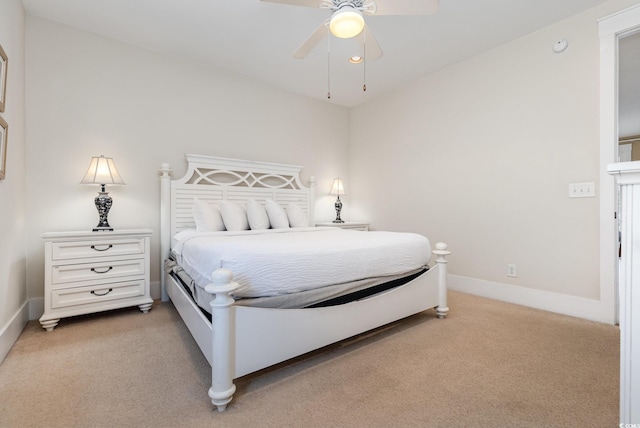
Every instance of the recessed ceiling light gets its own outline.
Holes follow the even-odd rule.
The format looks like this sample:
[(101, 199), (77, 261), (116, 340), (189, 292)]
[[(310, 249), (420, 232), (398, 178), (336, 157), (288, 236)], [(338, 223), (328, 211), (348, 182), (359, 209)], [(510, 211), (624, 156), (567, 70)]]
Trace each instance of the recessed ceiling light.
[(352, 56), (351, 58), (350, 56), (349, 62), (354, 63), (352, 64), (357, 64), (361, 62), (362, 62), (362, 57), (358, 56)]

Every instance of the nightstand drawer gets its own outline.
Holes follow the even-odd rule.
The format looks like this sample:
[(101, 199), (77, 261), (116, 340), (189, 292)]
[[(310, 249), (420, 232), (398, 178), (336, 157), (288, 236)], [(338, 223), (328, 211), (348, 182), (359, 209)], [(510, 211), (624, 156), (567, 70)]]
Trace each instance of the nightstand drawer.
[(51, 308), (55, 309), (67, 307), (101, 302), (119, 299), (123, 299), (145, 295), (145, 280), (129, 281), (118, 283), (111, 283), (100, 285), (96, 285), (85, 287), (80, 287), (52, 290)]
[(117, 256), (126, 255), (136, 255), (145, 253), (145, 243), (144, 238), (132, 238), (128, 239), (99, 239), (88, 241), (56, 242), (52, 242), (52, 260), (65, 260), (92, 257)]
[(145, 258), (129, 260), (115, 260), (92, 263), (62, 265), (52, 266), (52, 284), (64, 284), (82, 281), (88, 281), (105, 280), (118, 277), (129, 276), (140, 276), (145, 275)]

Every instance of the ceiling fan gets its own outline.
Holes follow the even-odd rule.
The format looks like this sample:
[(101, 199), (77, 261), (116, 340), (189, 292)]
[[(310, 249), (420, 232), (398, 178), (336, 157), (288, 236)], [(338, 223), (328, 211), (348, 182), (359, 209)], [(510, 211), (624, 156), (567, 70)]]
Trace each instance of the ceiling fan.
[(365, 57), (371, 60), (380, 58), (383, 53), (380, 47), (365, 23), (363, 15), (431, 15), (437, 12), (439, 5), (439, 0), (260, 0), (265, 2), (278, 3), (307, 7), (330, 9), (331, 17), (324, 21), (300, 47), (294, 52), (293, 57), (297, 59), (304, 59), (330, 31), (335, 36), (341, 38), (351, 38), (355, 37)]

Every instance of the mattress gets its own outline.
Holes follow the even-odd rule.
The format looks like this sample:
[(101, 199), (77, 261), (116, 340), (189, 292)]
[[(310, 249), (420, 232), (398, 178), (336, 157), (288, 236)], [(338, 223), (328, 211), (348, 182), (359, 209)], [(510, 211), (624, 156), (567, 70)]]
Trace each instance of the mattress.
[[(298, 309), (310, 307), (326, 307), (360, 300), (405, 284), (420, 276), (430, 268), (426, 266), (404, 274), (365, 279), (346, 283), (336, 284), (309, 290), (302, 292), (264, 297), (235, 299), (235, 306), (244, 306), (281, 309)], [(213, 297), (205, 291), (204, 287), (195, 284), (194, 280), (178, 265), (174, 258), (171, 257), (164, 262), (164, 270), (173, 277), (175, 281), (185, 288), (197, 305), (210, 314), (210, 303)]]
[(427, 265), (430, 259), (430, 244), (427, 238), (419, 234), (375, 231), (365, 232), (335, 228), (307, 228), (273, 229), (260, 231), (210, 232), (183, 231), (175, 236), (172, 251), (179, 266), (193, 281), (195, 286), (202, 287), (209, 283), (211, 274), (218, 268), (231, 269), (240, 288), (233, 295), (236, 300), (294, 294), (338, 284), (344, 284), (371, 278), (391, 277), (422, 269)]

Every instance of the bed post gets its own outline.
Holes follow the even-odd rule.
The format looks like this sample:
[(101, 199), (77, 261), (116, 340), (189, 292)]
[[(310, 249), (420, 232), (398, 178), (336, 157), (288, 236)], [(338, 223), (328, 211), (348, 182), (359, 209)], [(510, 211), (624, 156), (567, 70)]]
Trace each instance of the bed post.
[(171, 171), (169, 163), (162, 163), (159, 171), (161, 172), (161, 199), (160, 222), (160, 259), (161, 299), (164, 303), (169, 300), (166, 288), (164, 266), (164, 259), (169, 256), (171, 241), (171, 227), (170, 223), (171, 213)]
[(439, 273), (438, 283), (439, 291), (439, 302), (436, 308), (436, 312), (439, 318), (444, 318), (447, 314), (449, 310), (447, 303), (447, 261), (445, 257), (451, 254), (451, 252), (447, 250), (448, 247), (446, 243), (440, 242), (435, 245), (436, 249), (431, 252), (437, 256), (435, 261), (438, 267)]
[(233, 381), (235, 374), (235, 312), (233, 308), (234, 300), (230, 294), (238, 288), (238, 283), (232, 282), (233, 274), (229, 269), (218, 269), (212, 273), (212, 283), (205, 287), (206, 292), (216, 296), (210, 303), (212, 318), (212, 352), (211, 356), (212, 376), (212, 385), (208, 392), (212, 402), (220, 412), (224, 411), (227, 405), (232, 399), (236, 389)]

